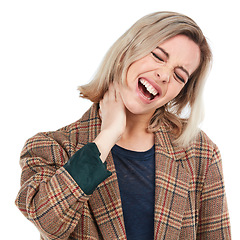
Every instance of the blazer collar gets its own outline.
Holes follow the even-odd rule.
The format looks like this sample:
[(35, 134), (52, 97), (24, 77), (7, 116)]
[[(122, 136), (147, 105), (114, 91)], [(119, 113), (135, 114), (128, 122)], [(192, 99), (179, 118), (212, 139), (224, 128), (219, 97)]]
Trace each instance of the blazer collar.
[(173, 160), (177, 160), (176, 161), (181, 159), (181, 160), (185, 159), (185, 149), (182, 147), (178, 145), (173, 144), (174, 138), (171, 134), (166, 128), (165, 125), (162, 124), (159, 129), (155, 134), (155, 146), (166, 155), (166, 157), (172, 158)]
[[(185, 152), (183, 148), (173, 145), (171, 136), (164, 126), (161, 126), (158, 132), (155, 133), (155, 160), (156, 164), (155, 175), (155, 228), (154, 239), (177, 239), (180, 233), (183, 216), (187, 199), (190, 180), (190, 176), (181, 161), (186, 159)], [(125, 230), (121, 200), (116, 171), (111, 152), (106, 160), (107, 164), (107, 169), (112, 172), (112, 176), (107, 179), (99, 185), (90, 198), (89, 203), (97, 223), (104, 239), (108, 239), (111, 232), (111, 239), (126, 239), (126, 235)], [(81, 142), (85, 144), (94, 140), (99, 133), (101, 128), (101, 121), (98, 115), (98, 105), (94, 104), (87, 113), (84, 114), (81, 121), (82, 128), (80, 129), (84, 137)], [(170, 229), (174, 229), (174, 232)]]

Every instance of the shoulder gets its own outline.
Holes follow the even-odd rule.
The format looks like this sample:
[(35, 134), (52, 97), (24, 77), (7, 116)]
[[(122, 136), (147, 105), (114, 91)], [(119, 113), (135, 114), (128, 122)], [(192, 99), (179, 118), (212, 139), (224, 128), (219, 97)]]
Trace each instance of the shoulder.
[(191, 174), (203, 176), (207, 176), (206, 175), (210, 166), (214, 164), (221, 164), (221, 157), (220, 152), (218, 147), (209, 137), (205, 132), (201, 130), (195, 139), (188, 147), (184, 149), (185, 154), (183, 164), (185, 164)]
[(38, 133), (32, 137), (27, 140), (24, 147), (22, 151), (22, 155), (30, 152), (37, 151), (44, 151), (48, 150), (55, 151), (59, 150), (66, 152), (70, 157), (76, 150), (76, 149), (81, 147), (87, 143), (89, 139), (89, 131), (93, 128), (92, 123), (94, 116), (97, 118), (96, 113), (96, 108), (95, 103), (80, 119), (74, 122), (55, 131), (42, 132)]
[(66, 135), (71, 141), (75, 142), (76, 140), (76, 136), (80, 135), (78, 134), (83, 134), (87, 133), (93, 129), (98, 123), (99, 122), (99, 118), (97, 112), (97, 108), (98, 108), (97, 104), (93, 104), (90, 109), (86, 111), (80, 119), (76, 121), (53, 132), (49, 132), (48, 135), (53, 135), (56, 137), (57, 137), (59, 133), (62, 136)]
[(191, 153), (191, 152), (197, 156), (200, 155), (201, 157), (206, 156), (204, 157), (208, 158), (212, 155), (213, 155), (216, 150), (219, 151), (217, 146), (203, 130), (200, 130), (200, 131), (194, 140), (190, 143), (188, 147), (185, 148), (185, 151)]

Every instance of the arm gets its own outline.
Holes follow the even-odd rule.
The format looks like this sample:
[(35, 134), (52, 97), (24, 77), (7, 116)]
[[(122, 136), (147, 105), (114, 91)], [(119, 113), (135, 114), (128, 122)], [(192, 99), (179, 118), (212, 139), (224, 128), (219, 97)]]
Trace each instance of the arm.
[(214, 240), (227, 239), (231, 239), (230, 224), (225, 191), (223, 176), (222, 166), (222, 162), (220, 154), (218, 149), (216, 148), (214, 152), (212, 160), (209, 165), (200, 201), (201, 201), (198, 230), (197, 233), (197, 239), (210, 239)]
[[(96, 139), (96, 143), (91, 143), (90, 150), (86, 145), (78, 151), (69, 159), (68, 152), (73, 151), (74, 147), (69, 141), (69, 137), (64, 135), (58, 136), (56, 140), (48, 134), (41, 133), (28, 140), (22, 152), (21, 157), (22, 176), (21, 177), (21, 188), (15, 203), (25, 216), (36, 225), (42, 235), (50, 239), (65, 239), (73, 232), (81, 217), (82, 208), (98, 184), (110, 175), (102, 161), (104, 162), (108, 153), (121, 134), (113, 129), (121, 129), (115, 127), (115, 124), (108, 124), (118, 122), (112, 118), (112, 114), (119, 104), (119, 102), (111, 102), (108, 93), (100, 105), (102, 113), (102, 131)], [(119, 115), (114, 115), (119, 121)], [(89, 170), (87, 176), (85, 169)], [(99, 145), (98, 149), (95, 144)], [(99, 156), (101, 153), (101, 161)], [(84, 181), (87, 179), (91, 181)]]
[(68, 159), (67, 153), (62, 146), (53, 139), (45, 134), (41, 133), (27, 141), (22, 151), (20, 161), (22, 169), (21, 184), (21, 188), (16, 200), (16, 204), (22, 213), (31, 221), (35, 224), (43, 236), (45, 236), (49, 239), (66, 239), (74, 229), (78, 222), (81, 216), (81, 210), (84, 204), (89, 198), (78, 185), (67, 171), (62, 167)]

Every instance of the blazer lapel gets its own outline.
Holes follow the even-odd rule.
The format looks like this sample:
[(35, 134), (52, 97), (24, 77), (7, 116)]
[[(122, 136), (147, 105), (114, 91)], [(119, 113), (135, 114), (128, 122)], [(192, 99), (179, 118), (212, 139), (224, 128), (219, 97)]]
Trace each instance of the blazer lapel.
[(184, 149), (179, 148), (175, 148), (172, 146), (170, 138), (168, 133), (163, 126), (160, 131), (155, 134), (155, 156), (156, 160), (155, 185), (155, 216), (154, 239), (178, 239), (180, 233), (182, 221), (188, 195), (188, 191), (190, 182), (190, 176), (181, 163), (185, 155)]
[[(115, 166), (113, 160), (111, 152), (106, 160), (107, 164), (107, 169), (112, 172), (112, 175), (99, 185), (92, 195), (89, 199), (89, 205), (104, 240), (105, 239), (122, 239), (127, 240), (126, 235), (120, 194), (117, 178)], [(94, 104), (90, 111), (86, 114), (84, 122), (86, 127), (85, 136), (85, 144), (94, 140), (100, 132), (101, 124), (100, 118), (98, 116), (97, 108), (97, 104)]]
[(124, 222), (122, 206), (120, 194), (117, 177), (116, 172), (111, 153), (110, 153), (107, 159), (107, 169), (112, 172), (112, 176), (111, 176), (99, 185), (92, 195), (90, 199), (89, 198), (89, 203), (93, 212), (95, 219), (104, 239), (122, 239), (126, 240), (126, 234)]

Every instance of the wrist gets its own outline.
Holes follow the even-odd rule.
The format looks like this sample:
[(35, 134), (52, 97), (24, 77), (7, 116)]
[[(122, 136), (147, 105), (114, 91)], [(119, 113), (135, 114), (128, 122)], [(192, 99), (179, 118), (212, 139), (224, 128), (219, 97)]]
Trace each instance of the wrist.
[(112, 132), (108, 130), (102, 130), (93, 142), (97, 145), (98, 148), (101, 155), (100, 156), (100, 160), (101, 158), (102, 162), (106, 162), (105, 161), (108, 155), (112, 148), (119, 139), (121, 136), (114, 135), (113, 132)]

